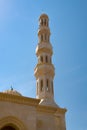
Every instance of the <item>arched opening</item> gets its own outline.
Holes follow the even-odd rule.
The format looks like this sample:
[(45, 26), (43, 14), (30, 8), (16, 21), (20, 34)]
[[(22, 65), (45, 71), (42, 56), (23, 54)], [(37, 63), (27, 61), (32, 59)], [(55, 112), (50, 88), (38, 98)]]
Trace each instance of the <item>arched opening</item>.
[(43, 19), (41, 19), (41, 24), (43, 27)]
[(41, 41), (43, 41), (43, 35), (41, 35)]
[(46, 56), (46, 63), (48, 63), (48, 56)]
[(50, 58), (50, 63), (52, 63), (51, 56)]
[(47, 39), (47, 35), (45, 33), (45, 42)]
[(40, 59), (41, 62), (43, 62), (43, 56), (41, 56)]
[(51, 81), (52, 93), (53, 94), (54, 93), (53, 86), (53, 81)]
[(46, 27), (46, 19), (44, 19), (44, 24)]
[(9, 117), (5, 117), (1, 119), (0, 120), (0, 130), (26, 130), (26, 128), (22, 122), (17, 118), (12, 116), (7, 116)]
[(9, 126), (4, 126), (4, 127), (0, 129), (2, 130), (18, 130), (14, 128), (15, 127)]
[(47, 33), (46, 38), (47, 42), (49, 42), (49, 35)]
[(40, 83), (41, 85), (40, 86), (40, 90), (43, 91), (43, 81), (42, 79)]
[(47, 92), (49, 92), (50, 91), (49, 86), (49, 80), (47, 78), (46, 82), (47, 86)]

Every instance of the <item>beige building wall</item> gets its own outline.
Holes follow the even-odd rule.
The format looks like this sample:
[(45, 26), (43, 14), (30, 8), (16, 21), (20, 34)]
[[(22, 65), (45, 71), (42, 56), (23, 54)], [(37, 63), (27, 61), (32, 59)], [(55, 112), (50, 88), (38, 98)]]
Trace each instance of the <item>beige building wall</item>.
[(19, 130), (45, 130), (65, 130), (65, 119), (64, 114), (65, 116), (66, 109), (57, 108), (55, 107), (43, 106), (39, 105), (40, 100), (36, 99), (29, 98), (20, 96), (6, 94), (0, 93), (0, 129), (7, 125), (9, 125), (11, 124), (15, 129), (16, 130), (16, 126)]

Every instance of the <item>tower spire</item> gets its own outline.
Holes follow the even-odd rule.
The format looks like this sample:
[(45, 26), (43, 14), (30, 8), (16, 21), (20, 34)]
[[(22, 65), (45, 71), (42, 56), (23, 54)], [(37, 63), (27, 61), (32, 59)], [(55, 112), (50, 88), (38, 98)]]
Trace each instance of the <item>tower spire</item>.
[(49, 20), (48, 16), (46, 14), (42, 14), (39, 19), (39, 23), (38, 36), (38, 44), (36, 48), (36, 53), (38, 60), (38, 62), (35, 68), (34, 73), (34, 74), (36, 78), (36, 98), (37, 98), (41, 99), (41, 103), (39, 104), (46, 105), (56, 105), (56, 103), (54, 101), (54, 92), (53, 81), (55, 73), (54, 65), (52, 63), (52, 56), (53, 52), (51, 43), (50, 42), (50, 35)]

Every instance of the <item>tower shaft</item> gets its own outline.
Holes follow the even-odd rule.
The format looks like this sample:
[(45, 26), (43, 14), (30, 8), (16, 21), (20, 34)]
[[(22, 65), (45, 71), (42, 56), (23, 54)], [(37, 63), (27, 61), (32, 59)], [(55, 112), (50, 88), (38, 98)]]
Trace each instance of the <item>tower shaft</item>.
[(34, 73), (34, 74), (36, 78), (36, 86), (37, 90), (36, 94), (36, 98), (39, 98), (40, 99), (53, 101), (54, 99), (54, 92), (53, 81), (55, 73), (54, 70), (55, 72), (54, 65), (52, 63), (52, 56), (53, 52), (51, 43), (50, 42), (50, 35), (49, 20), (48, 16), (46, 14), (42, 14), (39, 19), (39, 23), (38, 36), (38, 44), (36, 48), (36, 53), (38, 60), (38, 62), (35, 68)]

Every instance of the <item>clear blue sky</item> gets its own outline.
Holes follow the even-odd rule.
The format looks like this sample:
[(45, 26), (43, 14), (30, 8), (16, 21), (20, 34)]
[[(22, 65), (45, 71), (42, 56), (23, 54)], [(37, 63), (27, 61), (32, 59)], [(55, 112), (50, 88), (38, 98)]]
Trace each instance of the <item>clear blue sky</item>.
[(53, 58), (53, 62), (55, 66), (55, 73), (56, 73), (54, 81), (55, 97), (56, 102), (59, 106), (67, 108), (68, 110), (66, 114), (66, 124), (67, 130), (87, 130), (87, 0), (0, 0), (0, 92), (10, 88), (12, 84), (13, 88), (22, 93), (24, 96), (35, 97), (35, 89), (36, 89), (34, 73), (34, 68), (37, 62), (37, 59), (35, 54), (35, 50), (38, 40), (37, 34), (38, 26), (38, 19), (41, 14), (44, 13), (48, 14), (50, 21), (51, 37), (51, 41), (53, 48), (54, 53)]

